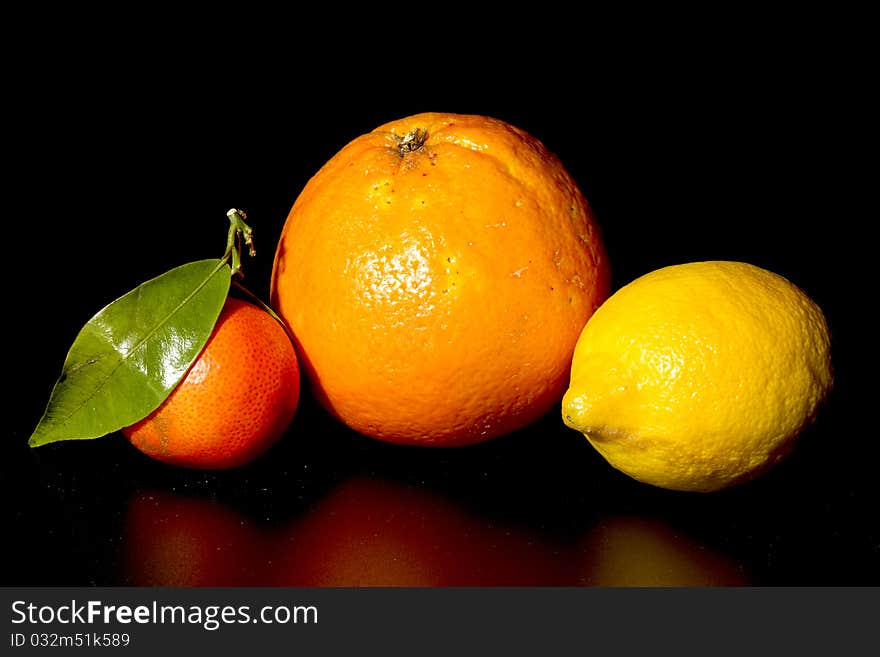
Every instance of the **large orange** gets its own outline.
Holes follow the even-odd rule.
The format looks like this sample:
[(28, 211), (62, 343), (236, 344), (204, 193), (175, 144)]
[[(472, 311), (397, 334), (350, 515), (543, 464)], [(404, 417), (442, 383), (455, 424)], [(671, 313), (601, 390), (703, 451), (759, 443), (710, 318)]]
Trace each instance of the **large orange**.
[(208, 342), (183, 379), (159, 408), (146, 418), (122, 431), (135, 447), (152, 457), (173, 465), (209, 469), (225, 469), (244, 465), (264, 453), (283, 433), (292, 421), (297, 407), (300, 387), (298, 362), (292, 344), (283, 327), (260, 307), (234, 298), (228, 298)]
[(609, 266), (601, 237), (586, 199), (559, 160), (534, 137), (504, 122), (484, 116), (424, 113), (385, 124), (349, 143), (317, 172), (295, 201), (282, 232), (273, 267), (271, 302), (293, 331), (305, 371), (321, 404), (355, 430), (382, 440), (405, 444), (464, 445), (501, 435), (532, 422), (558, 402), (566, 388), (573, 349), (584, 323), (609, 293)]

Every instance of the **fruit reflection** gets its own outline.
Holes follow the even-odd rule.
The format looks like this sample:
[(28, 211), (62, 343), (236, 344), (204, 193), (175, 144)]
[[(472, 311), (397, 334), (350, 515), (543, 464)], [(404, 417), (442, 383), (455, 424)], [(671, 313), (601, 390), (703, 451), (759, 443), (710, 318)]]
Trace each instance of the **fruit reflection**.
[(291, 527), (276, 541), (274, 584), (290, 586), (446, 586), (547, 585), (563, 584), (569, 579), (560, 548), (528, 531), (475, 514), (442, 495), (414, 486), (359, 476), (345, 482), (319, 503), (312, 513)]
[(638, 517), (614, 517), (600, 522), (586, 535), (582, 545), (581, 583), (586, 585), (605, 586), (742, 586), (750, 584), (749, 577), (736, 562), (679, 533), (660, 521)]
[(245, 516), (220, 503), (209, 500), (185, 497), (166, 491), (140, 492), (130, 500), (126, 521), (123, 557), (124, 583), (137, 586), (239, 586), (259, 584), (263, 537)]
[(227, 505), (208, 499), (190, 498), (167, 491), (141, 492), (130, 500), (123, 544), (123, 584), (139, 586), (541, 586), (737, 586), (750, 584), (749, 576), (735, 561), (653, 519), (638, 517), (614, 517), (601, 520), (578, 540), (555, 541), (538, 531), (476, 512), (446, 495), (414, 485), (368, 477), (356, 477), (339, 484), (289, 523), (269, 529)]

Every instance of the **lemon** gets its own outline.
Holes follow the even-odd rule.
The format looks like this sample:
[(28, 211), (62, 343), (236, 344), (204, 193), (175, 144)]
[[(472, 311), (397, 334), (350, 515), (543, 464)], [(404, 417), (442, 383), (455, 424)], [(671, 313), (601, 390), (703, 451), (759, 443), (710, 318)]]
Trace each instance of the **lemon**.
[(581, 432), (612, 466), (642, 482), (669, 489), (688, 491), (714, 491), (755, 478), (790, 453), (798, 436), (815, 417), (832, 384), (829, 329), (821, 310), (804, 292), (782, 276), (750, 264), (726, 261), (707, 261), (670, 266), (648, 273), (618, 290), (590, 317), (579, 338), (573, 356), (570, 386), (563, 399), (562, 416), (568, 426)]

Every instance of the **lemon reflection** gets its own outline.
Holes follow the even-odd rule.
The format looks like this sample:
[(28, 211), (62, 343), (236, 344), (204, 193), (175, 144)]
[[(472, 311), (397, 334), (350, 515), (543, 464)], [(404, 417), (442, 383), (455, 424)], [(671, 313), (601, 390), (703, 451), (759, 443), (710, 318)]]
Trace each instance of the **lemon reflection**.
[(585, 536), (581, 546), (581, 584), (597, 586), (681, 587), (710, 586), (741, 586), (750, 584), (750, 579), (741, 565), (722, 554), (676, 531), (658, 520), (632, 516), (623, 516), (602, 520)]

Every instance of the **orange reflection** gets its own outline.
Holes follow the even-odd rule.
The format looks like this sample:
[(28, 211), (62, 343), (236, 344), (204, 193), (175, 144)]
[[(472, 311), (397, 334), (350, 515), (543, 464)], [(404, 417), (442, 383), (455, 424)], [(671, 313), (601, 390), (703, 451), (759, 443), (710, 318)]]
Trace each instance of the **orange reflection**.
[(560, 548), (526, 530), (495, 522), (471, 512), (442, 495), (401, 483), (358, 477), (345, 482), (319, 503), (312, 513), (290, 527), (276, 542), (273, 584), (287, 586), (453, 586), (556, 585), (570, 582), (570, 574)]
[(166, 491), (138, 493), (130, 502), (126, 519), (123, 553), (124, 580), (126, 584), (138, 586), (241, 586), (258, 584), (261, 577), (263, 537), (246, 517), (219, 503), (208, 500), (183, 497)]
[(586, 585), (605, 586), (744, 586), (750, 584), (748, 575), (738, 564), (719, 553), (679, 533), (660, 521), (636, 517), (615, 517), (600, 522), (586, 536), (582, 544), (581, 582)]

